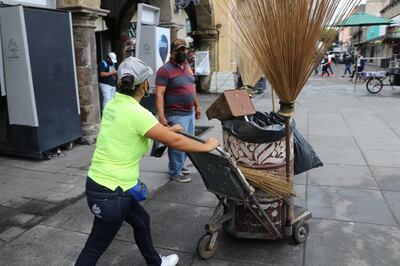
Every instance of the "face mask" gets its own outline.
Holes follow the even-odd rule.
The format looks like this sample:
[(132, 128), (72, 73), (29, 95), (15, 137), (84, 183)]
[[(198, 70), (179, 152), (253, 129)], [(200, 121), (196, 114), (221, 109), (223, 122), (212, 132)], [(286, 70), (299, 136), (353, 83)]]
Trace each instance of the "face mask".
[(180, 64), (185, 62), (187, 58), (187, 56), (185, 52), (178, 52), (176, 53), (175, 54), (175, 61), (179, 64)]

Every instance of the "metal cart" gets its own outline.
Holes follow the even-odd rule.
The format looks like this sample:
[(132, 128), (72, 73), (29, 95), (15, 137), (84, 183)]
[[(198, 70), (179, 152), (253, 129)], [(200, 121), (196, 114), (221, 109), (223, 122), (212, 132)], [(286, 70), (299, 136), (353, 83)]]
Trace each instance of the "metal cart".
[[(201, 237), (196, 248), (201, 258), (207, 259), (213, 256), (216, 252), (218, 248), (217, 236), (221, 229), (239, 238), (260, 239), (281, 239), (287, 236), (292, 236), (296, 243), (302, 243), (307, 239), (309, 232), (309, 224), (305, 221), (312, 217), (311, 212), (299, 206), (294, 206), (294, 218), (291, 225), (291, 230), (285, 230), (286, 215), (286, 211), (282, 211), (279, 217), (272, 217), (270, 212), (263, 207), (263, 202), (257, 198), (257, 194), (254, 188), (250, 185), (229, 153), (225, 152), (222, 148), (218, 147), (216, 151), (205, 153), (186, 153), (199, 172), (208, 191), (215, 194), (219, 202), (214, 212), (209, 221), (205, 226), (206, 234)], [(249, 210), (251, 216), (262, 228), (262, 232), (255, 230), (248, 230), (248, 232), (238, 231), (235, 226), (238, 215), (240, 215), (239, 207), (243, 209)], [(184, 134), (186, 136), (204, 143), (204, 140), (190, 135)], [(290, 202), (285, 202), (283, 207), (293, 204)]]

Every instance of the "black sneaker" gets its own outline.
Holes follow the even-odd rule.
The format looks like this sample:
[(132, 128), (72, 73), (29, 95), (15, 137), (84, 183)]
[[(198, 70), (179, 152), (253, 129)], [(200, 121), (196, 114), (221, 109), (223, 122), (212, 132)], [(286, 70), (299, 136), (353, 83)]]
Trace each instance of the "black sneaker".
[(183, 176), (177, 175), (179, 176), (173, 176), (169, 177), (171, 178), (171, 180), (182, 183), (186, 183), (191, 181), (191, 178), (189, 177)]
[(183, 167), (182, 170), (181, 169), (183, 175), (187, 175), (191, 173), (191, 170), (185, 167)]

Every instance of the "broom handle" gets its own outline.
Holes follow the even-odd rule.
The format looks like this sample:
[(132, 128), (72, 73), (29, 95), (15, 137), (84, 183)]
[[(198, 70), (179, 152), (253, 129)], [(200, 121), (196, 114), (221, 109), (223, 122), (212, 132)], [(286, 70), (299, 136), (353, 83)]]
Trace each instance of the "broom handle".
[(286, 160), (285, 158), (286, 166), (286, 177), (287, 181), (290, 181), (291, 179), (290, 160), (290, 153), (291, 155), (290, 146), (290, 137), (291, 133), (290, 124), (290, 117), (285, 117), (285, 136), (286, 154)]
[(272, 101), (272, 110), (275, 114), (275, 93), (273, 88), (271, 86)]
[[(290, 140), (291, 132), (290, 123), (291, 117), (285, 117), (285, 129), (286, 137), (285, 135), (286, 153), (286, 160), (285, 158), (286, 164), (286, 178), (288, 182), (290, 182), (292, 178), (291, 177), (291, 171), (290, 166), (291, 162), (290, 157), (291, 153), (290, 146)], [(287, 202), (286, 222), (286, 226), (289, 230), (289, 233), (291, 236), (292, 232), (292, 224), (294, 213), (294, 212), (292, 200), (291, 197)]]

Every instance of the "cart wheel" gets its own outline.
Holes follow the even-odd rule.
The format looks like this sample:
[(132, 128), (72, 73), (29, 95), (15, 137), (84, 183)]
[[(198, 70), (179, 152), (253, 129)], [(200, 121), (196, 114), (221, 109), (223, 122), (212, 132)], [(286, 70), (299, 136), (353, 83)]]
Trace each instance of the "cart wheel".
[(378, 93), (382, 90), (383, 86), (383, 83), (381, 79), (375, 78), (376, 79), (370, 78), (372, 79), (369, 79), (366, 85), (367, 90), (372, 94), (374, 94)]
[(209, 247), (212, 236), (211, 234), (205, 234), (205, 235), (201, 237), (198, 243), (197, 247), (197, 251), (200, 257), (204, 259), (208, 259), (214, 256), (218, 248), (218, 244), (217, 240), (211, 250), (210, 247)]
[(308, 223), (304, 221), (300, 221), (293, 226), (293, 234), (292, 236), (295, 242), (298, 244), (305, 242), (309, 234), (309, 225)]

